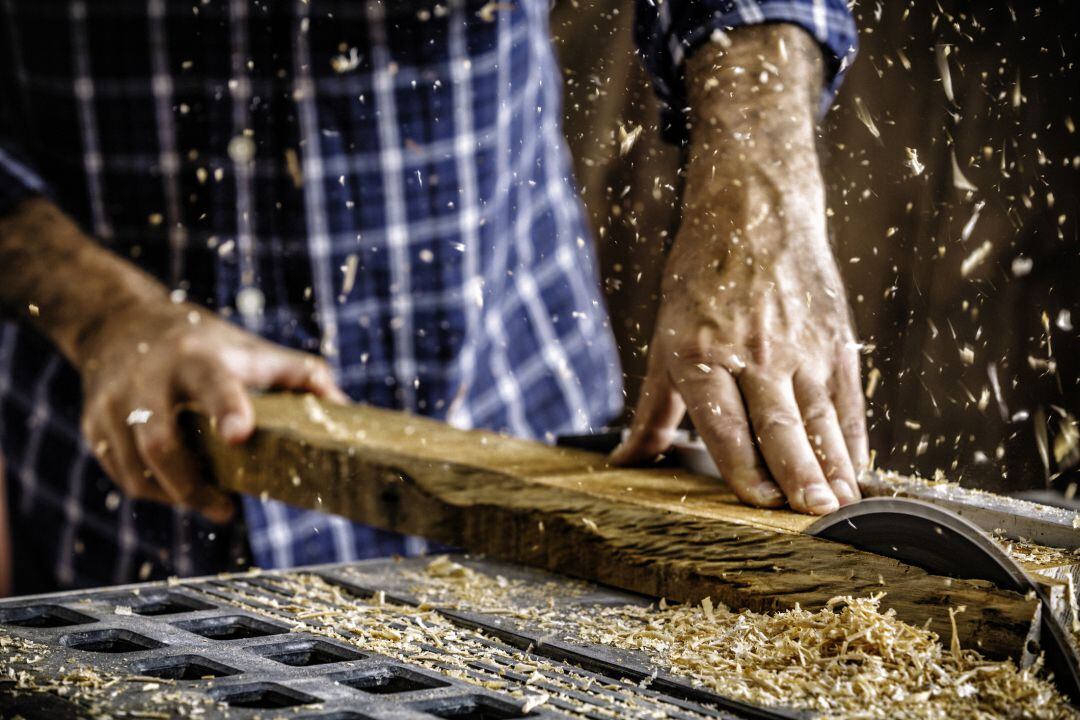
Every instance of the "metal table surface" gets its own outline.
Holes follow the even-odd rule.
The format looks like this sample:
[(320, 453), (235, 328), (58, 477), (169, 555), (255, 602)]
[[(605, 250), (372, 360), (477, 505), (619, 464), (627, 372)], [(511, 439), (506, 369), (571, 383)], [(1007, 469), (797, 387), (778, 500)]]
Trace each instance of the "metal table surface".
[[(760, 708), (723, 697), (654, 666), (644, 654), (578, 642), (565, 634), (531, 626), (510, 614), (478, 613), (454, 603), (423, 604), (414, 595), (416, 578), (430, 559), (416, 558), (309, 567), (279, 572), (251, 573), (10, 599), (0, 602), (0, 654), (8, 653), (7, 678), (0, 674), (0, 717), (111, 717), (294, 718), (393, 720), (448, 718), (507, 720), (514, 718), (803, 718), (795, 711)], [(513, 603), (545, 602), (568, 617), (586, 607), (651, 603), (650, 599), (508, 564), (456, 556), (451, 559), (487, 575), (509, 578), (520, 592)], [(392, 640), (404, 627), (380, 610), (395, 605), (430, 611), (452, 630), (422, 643), (398, 646)], [(297, 610), (302, 578), (319, 577), (334, 593), (332, 601), (321, 600), (322, 617)], [(339, 611), (362, 615), (368, 630), (342, 633), (333, 625)], [(529, 698), (541, 696), (547, 701), (530, 708)]]

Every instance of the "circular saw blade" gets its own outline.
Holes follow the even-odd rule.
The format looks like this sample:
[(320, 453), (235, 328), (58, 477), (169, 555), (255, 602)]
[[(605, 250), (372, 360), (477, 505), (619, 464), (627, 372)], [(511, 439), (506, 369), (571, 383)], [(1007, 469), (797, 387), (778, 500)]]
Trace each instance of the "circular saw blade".
[(823, 517), (806, 529), (808, 534), (845, 544), (921, 567), (934, 574), (959, 578), (988, 580), (1001, 588), (1023, 593), (1036, 589), (1035, 583), (1016, 562), (975, 525), (952, 512), (921, 501), (904, 498), (867, 498)]
[(948, 510), (912, 498), (867, 498), (823, 517), (807, 528), (807, 534), (896, 559), (924, 569), (933, 574), (965, 579), (987, 580), (1001, 588), (1023, 594), (1032, 593), (1040, 599), (1042, 606), (1037, 649), (1044, 651), (1048, 668), (1053, 671), (1057, 685), (1074, 703), (1080, 702), (1080, 662), (1061, 623), (1054, 616), (1048, 594), (1011, 557), (977, 526)]

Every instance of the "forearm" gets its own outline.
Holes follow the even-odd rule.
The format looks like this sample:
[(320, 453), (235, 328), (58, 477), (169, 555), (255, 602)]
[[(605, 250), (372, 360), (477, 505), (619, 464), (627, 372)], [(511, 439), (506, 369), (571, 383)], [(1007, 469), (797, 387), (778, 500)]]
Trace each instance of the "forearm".
[(87, 237), (69, 217), (47, 199), (33, 199), (20, 204), (14, 212), (0, 219), (0, 318), (18, 320), (32, 325), (48, 336), (73, 363), (80, 363), (84, 340), (96, 331), (104, 320), (131, 307), (167, 301), (167, 291), (160, 283)]
[(730, 43), (709, 42), (688, 59), (686, 69), (691, 128), (684, 214), (687, 222), (699, 227), (685, 227), (683, 235), (698, 245), (706, 245), (715, 256), (737, 248), (760, 261), (789, 250), (797, 243), (819, 243), (824, 240), (824, 194), (815, 141), (815, 117), (822, 86), (822, 57), (818, 45), (806, 32), (792, 25), (775, 24), (740, 28), (726, 36)]

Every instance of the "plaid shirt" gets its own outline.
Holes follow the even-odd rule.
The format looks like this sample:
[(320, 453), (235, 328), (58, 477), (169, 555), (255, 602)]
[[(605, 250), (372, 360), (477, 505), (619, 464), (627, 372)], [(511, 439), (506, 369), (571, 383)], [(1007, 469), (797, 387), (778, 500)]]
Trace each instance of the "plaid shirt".
[[(143, 267), (188, 300), (204, 304), (277, 343), (324, 354), (352, 398), (536, 438), (596, 426), (620, 411), (622, 396), (617, 358), (598, 289), (589, 235), (575, 192), (560, 126), (560, 73), (548, 40), (547, 0), (422, 2), (230, 0), (0, 0), (0, 213), (35, 193), (50, 196), (110, 249)], [(244, 498), (245, 537), (178, 509), (125, 499), (101, 471), (79, 434), (79, 376), (44, 338), (25, 328), (0, 325), (0, 427), (16, 552), (16, 584), (20, 592), (225, 570), (238, 538), (260, 566), (277, 567), (421, 550), (422, 543), (258, 498)], [(715, 29), (766, 21), (796, 22), (820, 39), (834, 74), (854, 44), (854, 26), (842, 1), (640, 0), (640, 46), (668, 108), (666, 125), (677, 134), (682, 57)]]

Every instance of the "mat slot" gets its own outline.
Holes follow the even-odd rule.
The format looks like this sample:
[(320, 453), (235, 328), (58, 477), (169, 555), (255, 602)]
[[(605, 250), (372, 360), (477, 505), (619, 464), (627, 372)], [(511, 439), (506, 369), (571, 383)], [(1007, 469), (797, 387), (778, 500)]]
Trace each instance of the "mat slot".
[(58, 605), (46, 604), (0, 609), (0, 625), (45, 629), (65, 627), (96, 622), (95, 618)]
[(193, 633), (212, 640), (221, 641), (250, 639), (273, 635), (288, 633), (289, 628), (273, 624), (244, 615), (227, 615), (184, 621), (173, 623), (174, 627)]
[(522, 718), (536, 717), (538, 713), (523, 713), (520, 707), (508, 702), (480, 695), (447, 698), (439, 701), (412, 705), (412, 709), (436, 718), (452, 718), (456, 720), (516, 720)]
[(268, 645), (257, 646), (248, 650), (276, 662), (294, 667), (306, 667), (330, 664), (363, 659), (364, 655), (351, 649), (324, 641), (311, 639), (313, 640), (300, 640)]
[(157, 616), (183, 613), (213, 609), (214, 605), (177, 593), (163, 592), (165, 593), (141, 593), (137, 595), (133, 594), (116, 598), (116, 604), (129, 606), (135, 614), (146, 616)]
[(231, 707), (257, 709), (280, 709), (294, 707), (316, 703), (318, 699), (309, 695), (275, 683), (266, 682), (244, 685), (232, 686), (226, 689), (213, 689), (210, 694), (216, 699)]
[(386, 666), (375, 671), (349, 675), (332, 677), (336, 682), (365, 693), (379, 695), (395, 695), (444, 687), (448, 687), (451, 683), (399, 666)]
[(89, 652), (113, 654), (127, 653), (164, 647), (164, 643), (157, 641), (135, 632), (123, 629), (103, 629), (103, 630), (75, 633), (61, 637), (61, 643), (69, 648)]
[(197, 655), (185, 655), (149, 660), (136, 663), (131, 667), (135, 674), (166, 679), (184, 681), (192, 681), (238, 675), (241, 671)]

